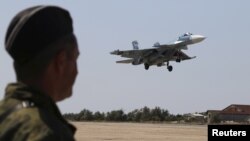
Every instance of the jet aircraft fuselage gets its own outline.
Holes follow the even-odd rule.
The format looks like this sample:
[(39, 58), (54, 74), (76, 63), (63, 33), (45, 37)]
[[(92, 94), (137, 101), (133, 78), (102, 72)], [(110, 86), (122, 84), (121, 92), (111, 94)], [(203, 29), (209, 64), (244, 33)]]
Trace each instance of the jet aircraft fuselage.
[(148, 70), (150, 66), (155, 65), (159, 66), (158, 67), (162, 66), (167, 65), (167, 69), (171, 72), (173, 68), (170, 64), (169, 66), (169, 61), (171, 61), (182, 62), (180, 61), (196, 58), (194, 57), (190, 57), (187, 55), (182, 51), (180, 50), (187, 50), (189, 45), (193, 44), (198, 43), (204, 40), (207, 37), (205, 37), (201, 35), (194, 35), (191, 33), (186, 33), (181, 36), (174, 42), (170, 44), (164, 44), (162, 45), (158, 42), (153, 45), (153, 48), (143, 49), (139, 49), (139, 46), (137, 41), (133, 41), (132, 43), (133, 47), (133, 50), (126, 50), (122, 51), (118, 50), (112, 51), (111, 54), (116, 55), (121, 55), (121, 57), (131, 58), (130, 59), (118, 61), (115, 62), (120, 63), (130, 63), (134, 65), (137, 65), (144, 64), (145, 69)]

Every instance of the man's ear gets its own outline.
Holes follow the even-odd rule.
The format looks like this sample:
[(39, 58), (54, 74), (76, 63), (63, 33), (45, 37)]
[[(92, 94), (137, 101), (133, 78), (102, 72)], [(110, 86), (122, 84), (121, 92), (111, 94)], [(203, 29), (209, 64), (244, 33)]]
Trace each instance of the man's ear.
[(67, 55), (65, 51), (63, 50), (61, 51), (55, 56), (54, 61), (54, 65), (56, 73), (60, 73), (63, 72), (63, 71), (65, 68), (66, 56), (67, 58), (66, 54)]

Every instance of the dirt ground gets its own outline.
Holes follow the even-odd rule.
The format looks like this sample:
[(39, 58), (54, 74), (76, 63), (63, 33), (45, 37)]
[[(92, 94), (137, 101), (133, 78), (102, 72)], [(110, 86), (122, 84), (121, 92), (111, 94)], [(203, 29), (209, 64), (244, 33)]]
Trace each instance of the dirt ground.
[(77, 131), (75, 137), (77, 141), (207, 141), (207, 125), (190, 125), (168, 124), (160, 124), (138, 123), (117, 123), (97, 122), (70, 122), (77, 127)]

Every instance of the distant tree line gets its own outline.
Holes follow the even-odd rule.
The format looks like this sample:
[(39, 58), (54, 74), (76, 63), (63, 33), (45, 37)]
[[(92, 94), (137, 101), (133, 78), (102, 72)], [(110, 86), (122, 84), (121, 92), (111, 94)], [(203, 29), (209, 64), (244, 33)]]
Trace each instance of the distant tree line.
[(173, 115), (168, 112), (168, 110), (164, 109), (159, 108), (161, 107), (156, 107), (152, 109), (149, 108), (145, 106), (146, 107), (144, 107), (140, 109), (136, 109), (126, 114), (122, 109), (118, 110), (114, 110), (106, 113), (97, 111), (98, 112), (93, 113), (92, 111), (85, 109), (84, 109), (78, 113), (69, 113), (63, 114), (63, 117), (68, 120), (75, 121), (106, 121), (125, 122), (156, 122), (173, 121), (177, 121), (184, 120), (184, 116), (182, 115)]

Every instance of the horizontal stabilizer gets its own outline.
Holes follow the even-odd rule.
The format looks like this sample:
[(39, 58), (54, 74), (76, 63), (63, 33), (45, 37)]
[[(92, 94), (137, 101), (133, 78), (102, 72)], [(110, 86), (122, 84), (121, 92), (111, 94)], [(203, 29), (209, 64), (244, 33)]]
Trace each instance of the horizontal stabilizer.
[(116, 63), (132, 63), (133, 61), (133, 59), (126, 59), (128, 60), (124, 60), (116, 61)]
[(117, 55), (123, 54), (122, 53), (122, 51), (117, 50), (113, 50), (115, 51), (110, 52), (110, 54)]

